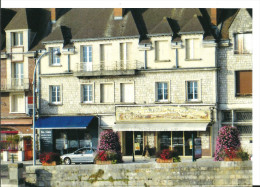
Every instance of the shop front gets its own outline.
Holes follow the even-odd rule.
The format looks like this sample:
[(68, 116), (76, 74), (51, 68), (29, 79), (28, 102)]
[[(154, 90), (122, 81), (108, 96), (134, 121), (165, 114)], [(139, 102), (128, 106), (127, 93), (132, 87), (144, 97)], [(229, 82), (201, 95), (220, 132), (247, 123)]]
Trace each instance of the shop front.
[(200, 137), (202, 142), (202, 156), (212, 156), (212, 143), (211, 139), (212, 135), (211, 118), (211, 111), (206, 109), (177, 107), (174, 106), (160, 107), (153, 106), (155, 107), (118, 107), (116, 115), (116, 123), (113, 129), (120, 132), (121, 135), (122, 149), (124, 155), (144, 155), (146, 154), (146, 149), (148, 149), (151, 156), (155, 155), (159, 150), (166, 149), (176, 150), (180, 156), (192, 156), (192, 136), (195, 138)]
[(92, 116), (54, 116), (52, 117), (40, 117), (36, 122), (36, 129), (39, 129), (40, 152), (57, 152), (61, 154), (61, 155), (72, 152), (82, 147), (90, 146), (97, 147), (98, 141), (98, 121), (96, 117)]

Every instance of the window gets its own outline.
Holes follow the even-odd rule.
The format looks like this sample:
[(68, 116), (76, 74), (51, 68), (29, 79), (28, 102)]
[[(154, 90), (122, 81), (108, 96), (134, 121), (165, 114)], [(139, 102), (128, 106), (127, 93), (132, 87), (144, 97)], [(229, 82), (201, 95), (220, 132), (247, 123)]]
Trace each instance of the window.
[(61, 93), (60, 86), (53, 86), (49, 87), (51, 88), (51, 103), (52, 103), (56, 104), (61, 103)]
[(130, 63), (129, 65), (129, 63), (131, 51), (131, 43), (120, 43), (120, 69), (125, 69), (129, 68)]
[(23, 33), (21, 32), (16, 32), (12, 33), (12, 42), (13, 46), (22, 46), (23, 44)]
[(198, 82), (196, 81), (188, 81), (187, 84), (187, 97), (188, 101), (194, 101), (198, 100)]
[(101, 70), (112, 70), (113, 67), (111, 66), (112, 60), (112, 45), (110, 44), (104, 44), (100, 45), (100, 56)]
[(158, 61), (170, 61), (169, 57), (169, 53), (168, 48), (170, 48), (170, 46), (169, 46), (167, 41), (156, 41), (155, 44), (155, 60)]
[(82, 62), (92, 62), (92, 46), (82, 46)]
[(59, 67), (60, 63), (60, 57), (53, 52), (58, 51), (59, 51), (61, 50), (57, 47), (52, 47), (54, 48), (50, 48), (51, 53), (50, 54), (50, 65), (57, 66), (58, 65)]
[(93, 102), (93, 85), (91, 84), (85, 84), (87, 85), (82, 85), (82, 102), (85, 103)]
[(252, 94), (252, 71), (237, 71), (236, 74), (236, 96), (251, 96)]
[(113, 84), (101, 84), (100, 87), (101, 100), (99, 101), (102, 103), (110, 103), (114, 102), (114, 93)]
[(128, 83), (122, 83), (120, 84), (121, 88), (121, 102), (129, 103), (133, 103), (134, 101), (134, 84)]
[(245, 54), (252, 53), (252, 33), (246, 33), (242, 34), (235, 34), (234, 37), (234, 44), (235, 42), (234, 50), (235, 54)]
[(157, 96), (156, 100), (159, 101), (168, 101), (168, 83), (166, 82), (159, 82), (157, 83), (156, 84), (156, 98)]
[(82, 65), (83, 71), (92, 71), (92, 46), (81, 46), (81, 62), (83, 62)]
[(185, 40), (186, 52), (186, 59), (199, 59), (199, 47), (200, 49), (199, 43), (199, 39), (187, 39)]
[(16, 95), (11, 95), (11, 112), (21, 113), (25, 113), (25, 99), (23, 94), (14, 94)]

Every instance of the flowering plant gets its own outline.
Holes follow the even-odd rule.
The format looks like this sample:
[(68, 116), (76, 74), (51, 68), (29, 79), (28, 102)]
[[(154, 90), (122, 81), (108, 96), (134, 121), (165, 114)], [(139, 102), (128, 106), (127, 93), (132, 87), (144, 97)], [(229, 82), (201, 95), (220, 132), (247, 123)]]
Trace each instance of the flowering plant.
[(45, 152), (41, 154), (40, 153), (39, 158), (41, 163), (50, 163), (54, 161), (57, 163), (55, 164), (60, 164), (61, 158), (60, 160), (60, 155), (57, 153), (51, 152), (45, 153)]
[(225, 150), (227, 151), (231, 149), (232, 151), (228, 154), (231, 154), (236, 150), (240, 149), (241, 146), (239, 136), (239, 132), (236, 127), (224, 126), (219, 130), (219, 134), (217, 138), (215, 153), (215, 161), (220, 161), (224, 160), (225, 154), (226, 156)]
[(95, 160), (99, 160), (104, 161), (111, 160), (115, 163), (120, 162), (122, 162), (121, 145), (120, 145), (118, 133), (117, 133), (112, 130), (106, 130), (100, 133), (100, 139), (98, 147), (98, 151), (96, 155)]
[(180, 162), (180, 158), (177, 153), (177, 152), (172, 150), (166, 149), (162, 149), (164, 150), (159, 151), (156, 156), (158, 156), (156, 157), (164, 160), (173, 159), (174, 162)]

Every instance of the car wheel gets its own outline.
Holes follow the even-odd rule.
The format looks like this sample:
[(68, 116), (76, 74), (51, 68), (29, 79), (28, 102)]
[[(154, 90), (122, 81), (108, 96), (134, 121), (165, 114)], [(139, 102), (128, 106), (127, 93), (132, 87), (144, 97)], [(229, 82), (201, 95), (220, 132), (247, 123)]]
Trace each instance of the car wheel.
[(70, 165), (71, 163), (71, 162), (70, 158), (66, 158), (65, 157), (64, 162), (66, 165)]

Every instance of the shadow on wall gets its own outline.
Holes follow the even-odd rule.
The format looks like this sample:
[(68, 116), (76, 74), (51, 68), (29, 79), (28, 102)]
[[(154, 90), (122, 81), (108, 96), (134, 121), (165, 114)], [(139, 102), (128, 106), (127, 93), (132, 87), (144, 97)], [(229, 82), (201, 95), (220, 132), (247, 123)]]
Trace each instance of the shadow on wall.
[(35, 179), (37, 180), (32, 183), (33, 179), (33, 177), (31, 181), (30, 179), (31, 178), (27, 176), (26, 179), (25, 186), (28, 187), (44, 186), (47, 187), (52, 186), (52, 182), (51, 184), (52, 178), (52, 174), (45, 169), (36, 169), (34, 175), (35, 173)]

